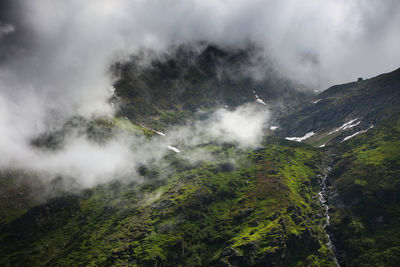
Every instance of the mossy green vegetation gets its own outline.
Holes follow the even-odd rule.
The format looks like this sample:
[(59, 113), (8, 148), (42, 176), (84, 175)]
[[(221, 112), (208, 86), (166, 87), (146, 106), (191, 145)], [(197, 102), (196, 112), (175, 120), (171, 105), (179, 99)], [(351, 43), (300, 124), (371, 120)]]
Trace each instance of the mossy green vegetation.
[(28, 210), (36, 205), (40, 204), (43, 200), (41, 193), (45, 190), (43, 182), (42, 183), (30, 174), (26, 172), (9, 170), (2, 170), (0, 173), (0, 226), (4, 225), (19, 217)]
[[(296, 266), (335, 266), (333, 252), (328, 245), (325, 210), (321, 206), (317, 195), (321, 181), (318, 174), (325, 174), (328, 166), (332, 166), (325, 197), (330, 207), (331, 223), (327, 229), (336, 248), (339, 261), (344, 266), (400, 266), (400, 129), (398, 88), (400, 77), (400, 70), (367, 80), (333, 87), (318, 95), (319, 101), (309, 101), (278, 124), (279, 128), (273, 133), (279, 136), (301, 136), (313, 130), (318, 133), (302, 144), (278, 139), (269, 134), (258, 148), (243, 150), (232, 144), (211, 142), (182, 149), (181, 153), (168, 152), (164, 158), (137, 168), (139, 179), (116, 180), (90, 189), (65, 192), (62, 177), (57, 177), (50, 185), (38, 183), (40, 177), (14, 170), (1, 170), (0, 179), (0, 265), (9, 266)], [(82, 137), (100, 146), (117, 136), (137, 136), (141, 141), (152, 138), (161, 129), (174, 124), (184, 123), (191, 119), (200, 119), (225, 103), (231, 107), (255, 100), (253, 86), (264, 88), (256, 93), (271, 100), (289, 99), (290, 83), (286, 81), (252, 81), (247, 77), (235, 76), (246, 64), (230, 69), (243, 59), (247, 61), (251, 59), (242, 51), (227, 53), (212, 45), (199, 54), (183, 47), (169, 58), (155, 59), (148, 68), (142, 68), (133, 61), (114, 66), (119, 76), (116, 83), (116, 95), (112, 100), (121, 107), (116, 118), (72, 118), (57, 130), (36, 137), (30, 142), (35, 149), (52, 150), (62, 149), (69, 135)], [(360, 121), (351, 129), (329, 133), (344, 123), (356, 119)], [(357, 131), (365, 132), (343, 142), (344, 138)], [(313, 148), (323, 144), (329, 144), (323, 149)], [(293, 96), (303, 99), (300, 93)]]
[(355, 266), (396, 266), (400, 264), (399, 250), (400, 246), (400, 179), (400, 120), (396, 112), (380, 125), (370, 130), (366, 133), (353, 138), (340, 146), (335, 166), (330, 177), (331, 182), (337, 190), (338, 196), (332, 198), (335, 207), (332, 211), (332, 230), (340, 250), (342, 261)]
[[(242, 150), (230, 145), (215, 146), (211, 144), (201, 148), (212, 151), (215, 161), (189, 164), (172, 154), (166, 158), (171, 164), (167, 177), (152, 175), (163, 171), (152, 172), (150, 165), (144, 172), (148, 180), (140, 185), (115, 182), (73, 195), (52, 199), (41, 205), (30, 209), (24, 214), (4, 225), (0, 232), (0, 252), (3, 256), (0, 260), (2, 265), (28, 265), (69, 266), (73, 265), (104, 266), (257, 266), (274, 263), (280, 266), (333, 266), (332, 253), (327, 246), (327, 236), (322, 227), (325, 219), (317, 199), (319, 166), (321, 162), (321, 154), (311, 146), (268, 138), (262, 147), (255, 150)], [(226, 154), (235, 159), (234, 163), (227, 161)]]

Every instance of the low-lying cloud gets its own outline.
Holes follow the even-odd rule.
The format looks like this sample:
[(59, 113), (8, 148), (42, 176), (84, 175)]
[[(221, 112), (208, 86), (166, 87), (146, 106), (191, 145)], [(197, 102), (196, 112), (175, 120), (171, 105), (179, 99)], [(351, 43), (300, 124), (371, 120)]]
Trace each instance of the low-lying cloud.
[[(244, 149), (257, 146), (261, 143), (269, 117), (269, 110), (264, 106), (260, 107), (257, 103), (244, 105), (232, 110), (221, 108), (207, 115), (207, 119), (190, 121), (187, 126), (179, 126), (168, 131), (163, 135), (156, 135), (150, 139), (146, 138), (142, 135), (133, 134), (127, 130), (119, 130), (109, 141), (102, 143), (95, 142), (86, 135), (79, 132), (79, 128), (67, 135), (58, 149), (44, 149), (20, 140), (6, 146), (2, 143), (3, 152), (6, 156), (7, 161), (2, 160), (0, 168), (7, 168), (28, 170), (36, 174), (41, 174), (43, 180), (49, 182), (56, 177), (62, 177), (74, 181), (75, 185), (85, 188), (108, 182), (114, 179), (129, 181), (139, 181), (143, 178), (136, 172), (139, 166), (150, 164), (163, 164), (162, 159), (169, 153), (174, 153), (167, 147), (172, 145), (177, 147), (184, 152), (184, 158), (197, 157), (198, 151), (192, 153), (191, 149), (196, 146), (212, 142), (217, 144), (232, 143)], [(202, 160), (213, 159), (213, 155), (204, 153)]]
[(198, 121), (193, 121), (184, 127), (180, 126), (176, 128), (169, 133), (167, 131), (167, 138), (173, 143), (182, 144), (186, 146), (194, 146), (200, 144), (214, 141), (222, 143), (224, 142), (233, 143), (242, 148), (254, 147), (260, 144), (264, 135), (267, 124), (270, 118), (269, 110), (263, 105), (256, 103), (242, 105), (232, 110), (225, 108), (218, 109), (209, 115), (206, 119)]

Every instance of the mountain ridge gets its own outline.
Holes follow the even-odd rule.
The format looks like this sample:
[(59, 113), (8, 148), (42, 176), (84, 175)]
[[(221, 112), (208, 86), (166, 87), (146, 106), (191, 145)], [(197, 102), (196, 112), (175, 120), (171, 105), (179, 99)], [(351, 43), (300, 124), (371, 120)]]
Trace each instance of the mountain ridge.
[[(190, 151), (178, 153), (172, 152), (163, 158), (162, 164), (141, 165), (137, 171), (143, 179), (143, 183), (115, 181), (73, 193), (60, 190), (57, 196), (37, 201), (30, 200), (29, 191), (42, 190), (41, 187), (23, 190), (14, 172), (2, 173), (6, 178), (0, 187), (3, 196), (0, 200), (0, 208), (17, 201), (14, 212), (4, 209), (5, 218), (0, 224), (0, 253), (5, 256), (0, 261), (2, 265), (64, 266), (78, 264), (102, 266), (303, 266), (336, 266), (334, 252), (329, 245), (330, 238), (336, 248), (336, 255), (341, 266), (366, 265), (388, 266), (399, 261), (400, 229), (398, 202), (400, 190), (399, 174), (400, 156), (399, 84), (400, 70), (363, 81), (334, 86), (300, 104), (295, 112), (279, 119), (279, 129), (268, 131), (259, 147), (243, 149), (229, 143), (210, 142), (192, 147)], [(78, 118), (65, 125), (66, 132), (77, 127), (79, 133), (92, 137), (100, 144), (119, 127), (128, 127), (134, 134), (145, 135), (151, 140), (154, 132), (130, 121), (140, 120), (163, 128), (177, 121), (155, 122), (152, 113), (124, 119), (123, 107), (119, 118), (111, 120), (86, 121)], [(64, 129), (52, 135), (40, 137), (32, 142), (40, 149), (57, 149), (57, 142), (63, 138)], [(326, 177), (326, 189), (323, 193), (329, 207), (330, 225), (326, 226), (328, 219), (318, 197), (322, 180), (329, 166), (331, 170)], [(192, 162), (183, 155), (197, 151), (208, 151), (214, 157), (210, 160)], [(317, 132), (300, 143), (284, 139), (289, 136), (301, 136), (311, 131)], [(27, 192), (26, 199), (21, 200), (15, 192)], [(163, 112), (180, 113), (180, 109), (171, 110), (168, 106)], [(59, 179), (52, 184), (56, 190), (58, 185)], [(330, 136), (328, 132), (342, 127)], [(253, 102), (255, 92), (249, 91)], [(26, 176), (35, 183), (36, 177)], [(119, 98), (132, 96), (120, 94)]]
[[(390, 114), (394, 112), (391, 110), (400, 104), (400, 68), (395, 71), (377, 76), (373, 78), (357, 82), (353, 82), (341, 85), (336, 85), (329, 88), (316, 96), (306, 104), (298, 109), (289, 116), (280, 121), (281, 127), (276, 131), (278, 135), (282, 137), (289, 136), (301, 136), (309, 132), (313, 132), (318, 133), (306, 141), (316, 146), (325, 145), (330, 142), (337, 143), (343, 141), (344, 138), (358, 131), (363, 131), (385, 119)], [(344, 126), (347, 122), (353, 122), (348, 125)]]

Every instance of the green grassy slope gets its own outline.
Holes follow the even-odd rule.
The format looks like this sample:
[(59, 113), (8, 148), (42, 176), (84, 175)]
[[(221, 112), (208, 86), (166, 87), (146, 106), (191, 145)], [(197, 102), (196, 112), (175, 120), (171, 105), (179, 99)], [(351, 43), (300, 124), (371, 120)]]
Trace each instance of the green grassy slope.
[(329, 178), (338, 194), (331, 197), (334, 208), (332, 212), (332, 229), (343, 261), (352, 266), (396, 266), (400, 264), (400, 159), (400, 112), (396, 112), (384, 122), (381, 126), (373, 128), (366, 133), (353, 138), (339, 146), (335, 165)]
[[(322, 227), (324, 219), (316, 196), (318, 189), (317, 177), (321, 154), (309, 146), (270, 139), (263, 148), (252, 151), (241, 151), (229, 145), (205, 147), (219, 160), (190, 167), (172, 154), (168, 160), (176, 170), (165, 179), (155, 177), (163, 170), (143, 170), (143, 174), (148, 176), (149, 181), (139, 186), (131, 185), (113, 184), (86, 191), (82, 194), (53, 199), (43, 205), (32, 208), (23, 215), (2, 227), (0, 231), (0, 261), (2, 265), (37, 265), (60, 266), (82, 265), (89, 266), (186, 266), (263, 266), (274, 263), (278, 266), (333, 266), (331, 252), (326, 245), (326, 235)], [(234, 165), (226, 161), (226, 155), (234, 155), (237, 160)]]
[[(399, 98), (400, 70), (364, 81), (332, 87), (318, 96), (322, 101), (306, 103), (296, 112), (282, 120), (276, 133), (280, 136), (303, 136), (306, 132), (317, 131), (317, 135), (306, 141), (315, 146), (332, 141), (325, 149), (318, 149), (306, 144), (266, 137), (262, 147), (255, 149), (241, 150), (232, 145), (209, 143), (190, 148), (188, 153), (206, 150), (213, 158), (202, 163), (185, 160), (183, 152), (177, 155), (172, 152), (157, 166), (141, 166), (138, 170), (145, 182), (115, 182), (67, 195), (62, 189), (62, 177), (49, 187), (36, 182), (41, 179), (13, 170), (1, 171), (0, 179), (0, 265), (9, 266), (279, 266), (334, 266), (332, 252), (327, 245), (327, 236), (323, 226), (325, 222), (324, 212), (317, 198), (319, 187), (317, 175), (326, 167), (326, 158), (334, 157), (332, 171), (328, 177), (330, 185), (327, 197), (332, 218), (329, 230), (333, 235), (340, 259), (344, 266), (387, 266), (400, 265), (400, 140)], [(239, 75), (252, 59), (248, 54), (252, 50), (227, 52), (209, 45), (201, 54), (185, 48), (169, 57), (154, 60), (149, 68), (139, 69), (133, 62), (114, 66), (121, 76), (116, 83), (116, 98), (112, 100), (121, 107), (119, 118), (110, 119), (100, 118), (89, 120), (73, 118), (56, 131), (39, 136), (31, 141), (35, 149), (56, 150), (65, 145), (64, 139), (71, 133), (84, 136), (100, 145), (122, 131), (150, 139), (155, 132), (132, 122), (122, 116), (157, 129), (186, 120), (199, 106), (208, 111), (223, 103), (233, 106), (255, 100), (252, 86), (257, 86), (259, 95), (265, 100), (279, 101), (291, 92), (290, 82), (277, 80), (255, 81)], [(355, 117), (359, 117), (360, 124), (350, 130), (328, 135), (328, 132)], [(374, 128), (343, 143), (343, 138), (359, 130), (365, 130), (373, 124)], [(293, 99), (305, 97), (299, 93)]]

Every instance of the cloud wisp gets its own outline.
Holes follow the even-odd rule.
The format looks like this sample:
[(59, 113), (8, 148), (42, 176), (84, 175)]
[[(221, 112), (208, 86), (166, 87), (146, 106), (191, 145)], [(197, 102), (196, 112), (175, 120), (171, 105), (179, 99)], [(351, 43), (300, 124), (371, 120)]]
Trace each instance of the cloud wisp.
[[(243, 149), (257, 146), (261, 143), (269, 117), (269, 111), (264, 107), (260, 108), (254, 104), (248, 104), (232, 110), (219, 109), (207, 115), (206, 119), (192, 121), (184, 126), (179, 126), (167, 131), (165, 135), (157, 135), (150, 139), (133, 133), (121, 127), (110, 140), (102, 143), (94, 142), (85, 134), (80, 133), (79, 127), (66, 135), (60, 147), (55, 149), (42, 149), (27, 143), (23, 145), (18, 141), (8, 146), (3, 146), (7, 161), (3, 159), (0, 168), (8, 168), (26, 170), (41, 175), (43, 181), (49, 182), (56, 177), (63, 177), (74, 182), (75, 185), (85, 188), (108, 182), (115, 179), (130, 181), (138, 181), (142, 179), (137, 172), (138, 168), (143, 165), (154, 164), (161, 165), (165, 156), (172, 152), (169, 148), (172, 144), (183, 151), (183, 158), (189, 158), (196, 157), (197, 150), (192, 153), (191, 148), (210, 143), (220, 144), (225, 143), (232, 143)], [(204, 154), (203, 159), (214, 159), (211, 154)], [(124, 122), (129, 126), (130, 122)]]

